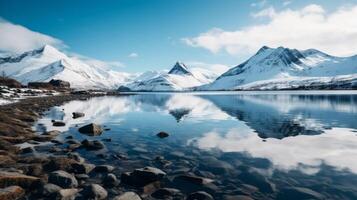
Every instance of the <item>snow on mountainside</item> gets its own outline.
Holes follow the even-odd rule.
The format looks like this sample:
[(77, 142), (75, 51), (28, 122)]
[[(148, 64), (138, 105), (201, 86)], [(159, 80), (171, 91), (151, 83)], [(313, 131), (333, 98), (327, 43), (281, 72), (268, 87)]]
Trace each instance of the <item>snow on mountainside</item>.
[(0, 72), (4, 72), (9, 76), (19, 81), (23, 84), (27, 84), (29, 82), (33, 82), (37, 81), (44, 82), (53, 79), (59, 79), (70, 82), (72, 88), (84, 88), (88, 89), (93, 88), (115, 88), (131, 80), (131, 74), (123, 73), (105, 69), (99, 66), (87, 63), (75, 57), (69, 57), (55, 48), (49, 45), (45, 45), (44, 47), (18, 55), (13, 55), (5, 57), (0, 57)]
[(212, 81), (212, 74), (208, 70), (198, 69), (193, 70), (189, 70), (185, 64), (181, 62), (177, 62), (172, 68), (169, 72), (165, 73), (166, 72), (147, 72), (138, 77), (134, 82), (130, 83), (125, 86), (134, 91), (179, 91), (209, 83)]
[(324, 53), (314, 49), (310, 49), (302, 51), (281, 47), (275, 48), (271, 48), (264, 46), (252, 57), (243, 63), (229, 70), (220, 76), (212, 83), (196, 88), (199, 90), (217, 90), (262, 89), (276, 89), (307, 88), (310, 86), (322, 86), (327, 85), (332, 86), (336, 84), (342, 84), (347, 87), (357, 87), (357, 56), (345, 57), (335, 57)]

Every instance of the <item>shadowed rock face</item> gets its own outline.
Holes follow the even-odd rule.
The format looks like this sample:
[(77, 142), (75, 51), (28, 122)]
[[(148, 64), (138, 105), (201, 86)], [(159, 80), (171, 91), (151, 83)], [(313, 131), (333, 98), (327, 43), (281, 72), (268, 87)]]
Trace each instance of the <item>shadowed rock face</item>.
[[(0, 77), (0, 86), (6, 86), (12, 88), (21, 88), (22, 86), (22, 84), (14, 79), (9, 78), (5, 77)], [(2, 76), (1, 73), (0, 76)]]

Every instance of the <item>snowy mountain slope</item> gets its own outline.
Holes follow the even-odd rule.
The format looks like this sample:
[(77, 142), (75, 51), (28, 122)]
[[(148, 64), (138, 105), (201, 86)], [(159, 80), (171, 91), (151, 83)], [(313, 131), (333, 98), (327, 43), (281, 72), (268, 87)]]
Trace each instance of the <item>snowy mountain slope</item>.
[(338, 83), (340, 79), (344, 82), (349, 81), (355, 82), (357, 75), (357, 56), (347, 57), (335, 57), (324, 53), (314, 49), (310, 49), (302, 51), (280, 47), (276, 48), (271, 48), (264, 46), (253, 56), (245, 62), (227, 71), (211, 83), (198, 88), (198, 90), (223, 90), (246, 89), (285, 89), (295, 87), (300, 87), (311, 84), (328, 83), (332, 84), (334, 82)]
[(162, 72), (147, 72), (140, 76), (133, 82), (125, 86), (134, 91), (179, 91), (209, 83), (211, 82), (211, 76), (213, 75), (206, 71), (200, 71), (196, 68), (193, 72), (189, 70), (184, 63), (177, 62), (171, 69), (168, 73)]
[(48, 81), (52, 79), (59, 79), (70, 82), (72, 88), (115, 88), (122, 84), (131, 80), (132, 76), (128, 74), (105, 69), (99, 66), (87, 63), (75, 57), (69, 57), (52, 46), (47, 45), (42, 48), (31, 51), (18, 55), (13, 55), (9, 57), (4, 57), (0, 58), (0, 71), (4, 72), (9, 76), (18, 80), (22, 83), (25, 84), (36, 81)]

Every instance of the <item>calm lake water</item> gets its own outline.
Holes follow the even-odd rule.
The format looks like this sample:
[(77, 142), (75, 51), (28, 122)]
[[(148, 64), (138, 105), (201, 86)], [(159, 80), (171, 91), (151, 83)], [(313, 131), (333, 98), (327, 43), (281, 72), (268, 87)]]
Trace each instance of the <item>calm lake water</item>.
[[(116, 166), (118, 175), (123, 172), (150, 165), (161, 169), (167, 173), (168, 177), (163, 183), (165, 187), (176, 187), (187, 193), (197, 190), (206, 190), (218, 199), (226, 195), (236, 195), (245, 194), (257, 199), (286, 199), (291, 195), (300, 199), (307, 197), (327, 199), (357, 199), (357, 93), (349, 90), (344, 92), (255, 92), (233, 93), (199, 93), (195, 94), (175, 93), (142, 94), (113, 97), (97, 97), (82, 101), (73, 101), (50, 110), (37, 126), (39, 130), (61, 130), (67, 132), (60, 137), (72, 135), (79, 141), (86, 138), (95, 139), (111, 138), (112, 142), (105, 142), (106, 149), (89, 153), (83, 150), (78, 151), (91, 162), (98, 164), (105, 163)], [(172, 181), (174, 175), (189, 173), (213, 179), (214, 183), (206, 186), (193, 186)], [(100, 136), (91, 137), (78, 133), (77, 127), (91, 122), (94, 122), (111, 129)], [(64, 120), (66, 127), (51, 127), (51, 119)], [(73, 119), (71, 114), (76, 111), (84, 112), (86, 117)], [(171, 134), (162, 140), (155, 135), (162, 130)], [(162, 155), (168, 162), (163, 163), (154, 158)], [(129, 159), (117, 159), (115, 155), (125, 156)]]

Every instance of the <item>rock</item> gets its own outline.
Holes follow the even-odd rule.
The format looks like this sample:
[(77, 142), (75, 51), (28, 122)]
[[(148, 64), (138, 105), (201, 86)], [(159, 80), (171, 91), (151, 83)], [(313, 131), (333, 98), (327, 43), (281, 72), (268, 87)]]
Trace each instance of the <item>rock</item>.
[(173, 188), (161, 188), (157, 190), (152, 194), (150, 195), (153, 197), (159, 199), (170, 199), (170, 197), (174, 196), (180, 193), (180, 190)]
[(254, 199), (246, 195), (226, 195), (222, 198), (225, 200), (254, 200)]
[(34, 187), (40, 183), (40, 179), (36, 177), (30, 176), (25, 175), (17, 172), (10, 172), (0, 171), (0, 188), (3, 188), (9, 186), (16, 185), (20, 186), (24, 188), (30, 188)]
[(54, 194), (55, 193), (60, 192), (58, 191), (62, 190), (62, 188), (54, 184), (49, 183), (44, 185), (43, 186), (41, 189), (40, 193), (45, 196), (48, 197)]
[(105, 178), (103, 180), (103, 184), (106, 186), (112, 187), (118, 185), (119, 183), (119, 181), (118, 181), (116, 176), (114, 174), (110, 173), (108, 174), (107, 174)]
[(152, 167), (144, 167), (146, 168), (135, 169), (133, 172), (129, 173), (123, 173), (121, 177), (122, 182), (126, 184), (136, 186), (141, 187), (153, 182), (161, 180), (166, 174), (166, 173), (159, 169)]
[(59, 126), (57, 127), (61, 126), (65, 126), (66, 125), (65, 122), (59, 121), (54, 121), (52, 125), (55, 126)]
[(223, 174), (234, 170), (234, 167), (230, 164), (227, 162), (219, 160), (213, 157), (202, 157), (201, 159), (202, 161), (200, 165), (200, 167), (201, 169), (213, 172), (215, 174)]
[(86, 115), (84, 113), (78, 112), (73, 112), (72, 115), (73, 115), (73, 119), (80, 118), (80, 117), (84, 117)]
[(86, 125), (78, 129), (79, 132), (90, 136), (94, 136), (101, 135), (103, 131), (102, 127), (96, 124), (92, 123), (87, 125)]
[(32, 147), (26, 147), (22, 149), (21, 148), (21, 153), (24, 154), (31, 153), (35, 152), (35, 149)]
[(76, 153), (71, 152), (67, 154), (67, 157), (76, 161), (80, 163), (82, 163), (86, 160), (82, 157), (77, 153)]
[(141, 200), (140, 196), (133, 192), (126, 192), (118, 196), (114, 197), (114, 199), (112, 200)]
[(288, 187), (280, 190), (277, 197), (278, 200), (288, 199), (291, 200), (299, 200), (316, 199), (316, 200), (320, 199), (324, 199), (324, 196), (321, 194), (317, 192), (307, 188), (297, 187)]
[(25, 190), (19, 186), (8, 186), (10, 187), (2, 188), (0, 190), (0, 200), (14, 200), (19, 199), (24, 196), (25, 192)]
[(192, 193), (185, 199), (188, 200), (214, 200), (214, 198), (209, 194), (203, 191), (200, 191)]
[(85, 180), (89, 178), (90, 177), (86, 174), (76, 174), (75, 176), (77, 180)]
[(162, 132), (157, 133), (157, 136), (160, 138), (164, 138), (169, 136), (169, 134), (165, 132), (162, 131)]
[(51, 130), (53, 131), (49, 131), (42, 134), (42, 135), (57, 136), (61, 134), (61, 132), (57, 130)]
[(179, 175), (174, 178), (174, 182), (178, 181), (179, 182), (184, 181), (182, 182), (187, 182), (198, 185), (203, 185), (208, 184), (213, 182), (214, 180), (207, 178), (197, 176), (193, 175)]
[(49, 172), (59, 170), (71, 171), (72, 169), (72, 165), (73, 163), (77, 163), (77, 161), (73, 159), (66, 157), (60, 156), (62, 157), (50, 157), (50, 162), (44, 165), (44, 169)]
[(107, 165), (99, 165), (95, 167), (95, 171), (98, 172), (103, 173), (107, 173), (112, 172), (115, 168), (113, 166)]
[(49, 84), (53, 86), (53, 87), (60, 88), (68, 88), (66, 89), (70, 88), (70, 84), (69, 82), (58, 79), (51, 79), (49, 82)]
[(253, 185), (259, 188), (259, 190), (260, 190), (267, 193), (271, 193), (275, 191), (275, 185), (269, 181), (266, 177), (257, 172), (247, 170), (249, 171), (245, 171), (237, 176), (243, 182), (247, 184)]
[(57, 192), (55, 196), (55, 199), (66, 200), (73, 200), (75, 199), (78, 192), (78, 189), (71, 188), (73, 189), (62, 189)]
[(78, 185), (78, 183), (75, 177), (72, 175), (64, 171), (60, 170), (56, 171), (55, 171), (51, 173), (50, 173), (48, 182), (51, 183), (55, 184), (64, 188), (68, 188), (77, 187)]
[(95, 167), (95, 165), (86, 163), (74, 163), (70, 166), (72, 166), (72, 172), (78, 174), (87, 174), (91, 172)]
[(86, 139), (81, 142), (82, 146), (83, 147), (87, 149), (88, 150), (99, 150), (104, 148), (104, 144), (101, 142), (97, 140), (90, 141)]
[(95, 199), (99, 200), (106, 199), (108, 195), (107, 191), (101, 186), (97, 184), (92, 184), (87, 186), (86, 186), (81, 193), (82, 193), (83, 196), (89, 199)]

